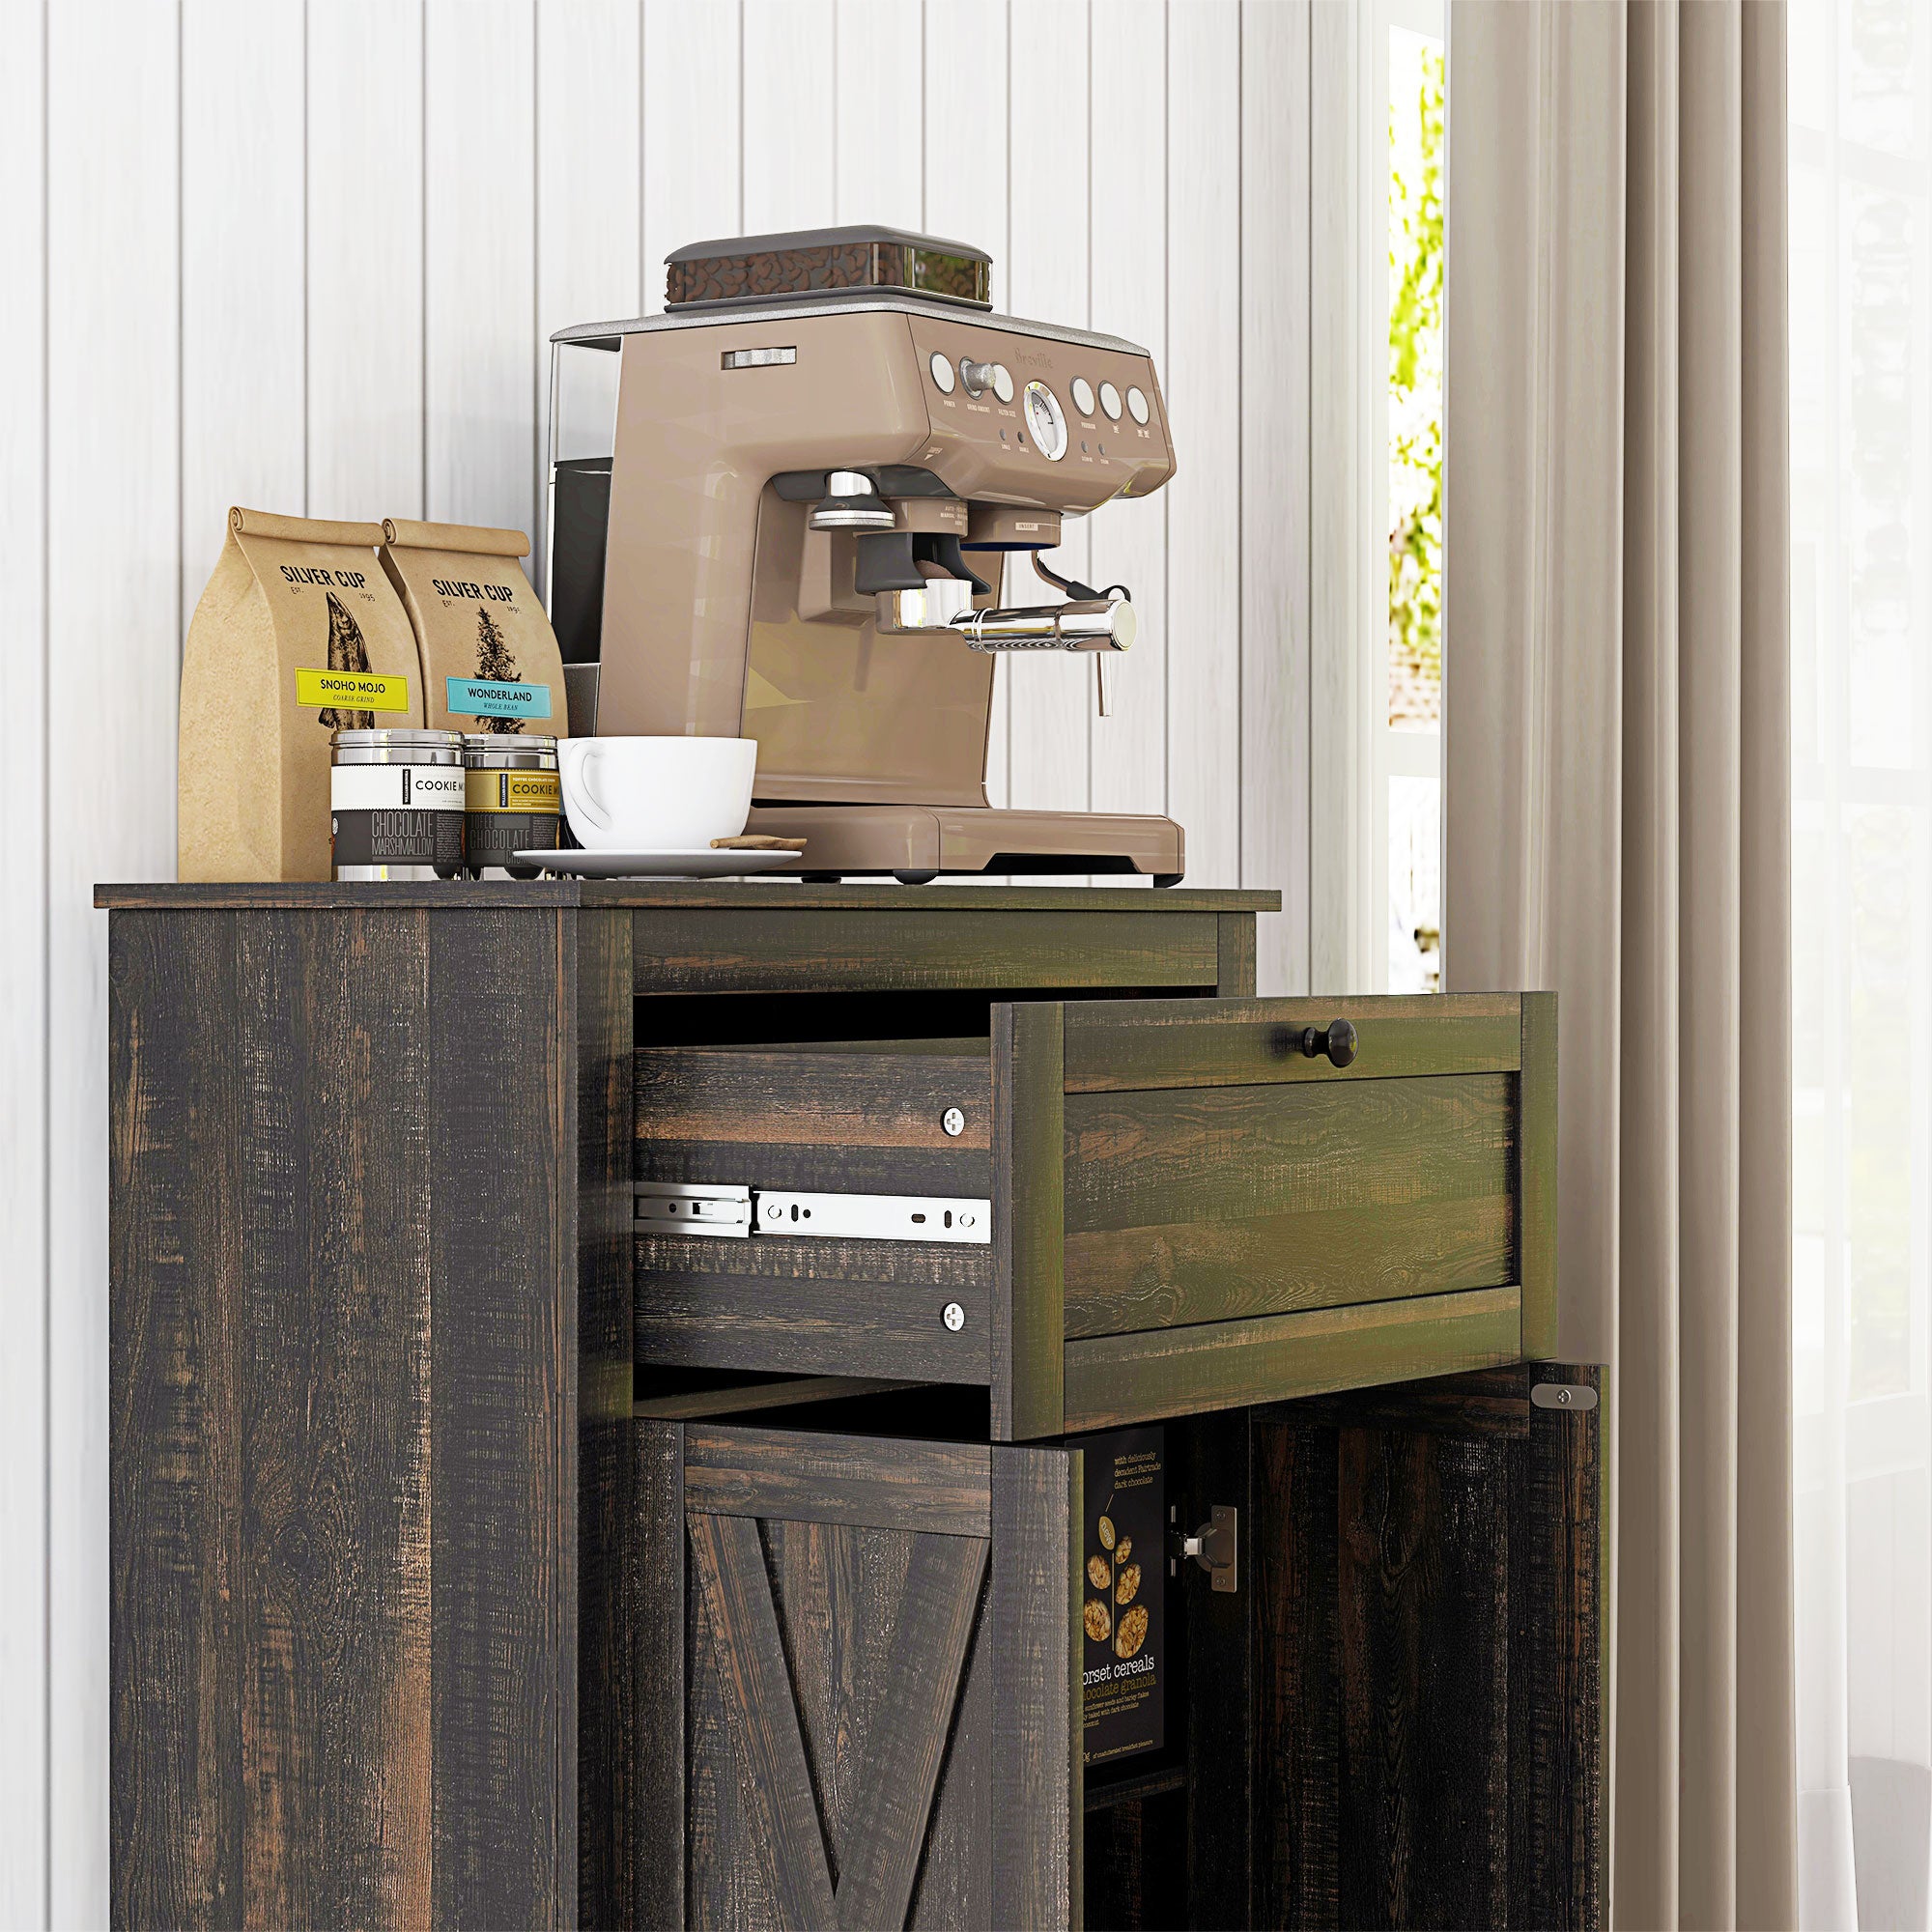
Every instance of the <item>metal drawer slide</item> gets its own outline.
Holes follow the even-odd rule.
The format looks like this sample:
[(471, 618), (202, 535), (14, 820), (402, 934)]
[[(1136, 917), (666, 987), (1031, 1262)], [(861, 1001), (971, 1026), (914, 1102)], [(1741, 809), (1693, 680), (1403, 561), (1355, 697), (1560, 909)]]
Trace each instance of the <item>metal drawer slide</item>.
[(786, 1236), (915, 1241), (982, 1245), (991, 1242), (991, 1202), (986, 1199), (753, 1189), (748, 1186), (637, 1182), (637, 1223), (645, 1231), (725, 1237)]

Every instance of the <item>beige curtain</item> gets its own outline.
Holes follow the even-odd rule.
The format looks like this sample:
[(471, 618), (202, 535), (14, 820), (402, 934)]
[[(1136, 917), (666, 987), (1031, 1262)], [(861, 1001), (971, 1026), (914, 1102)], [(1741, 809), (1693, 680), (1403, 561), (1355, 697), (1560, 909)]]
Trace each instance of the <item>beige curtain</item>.
[(1451, 0), (1449, 32), (1444, 916), (1446, 982), (1455, 988), (1554, 987), (1560, 996), (1561, 1358), (1609, 1362), (1613, 1394), (1611, 1916), (1623, 1927), (1785, 1927), (1796, 1923), (1790, 1437), (1789, 754), (1784, 7), (1781, 0)]

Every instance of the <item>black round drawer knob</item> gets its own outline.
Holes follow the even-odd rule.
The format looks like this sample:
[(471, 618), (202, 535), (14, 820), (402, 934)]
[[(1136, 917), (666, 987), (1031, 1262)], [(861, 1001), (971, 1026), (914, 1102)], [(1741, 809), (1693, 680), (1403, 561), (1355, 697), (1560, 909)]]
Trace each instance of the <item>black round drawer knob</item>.
[(1337, 1068), (1348, 1067), (1356, 1057), (1358, 1043), (1356, 1030), (1347, 1018), (1337, 1018), (1324, 1030), (1310, 1025), (1301, 1034), (1300, 1046), (1303, 1056), (1313, 1059), (1324, 1054)]

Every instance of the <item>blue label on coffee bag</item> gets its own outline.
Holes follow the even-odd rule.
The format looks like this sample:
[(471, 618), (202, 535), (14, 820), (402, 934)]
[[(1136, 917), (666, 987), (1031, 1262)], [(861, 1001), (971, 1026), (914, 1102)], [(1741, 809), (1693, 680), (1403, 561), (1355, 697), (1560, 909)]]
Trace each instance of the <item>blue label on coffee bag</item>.
[(451, 677), (446, 679), (446, 707), (452, 714), (547, 719), (552, 716), (551, 690), (547, 684), (528, 684), (516, 680), (492, 680)]

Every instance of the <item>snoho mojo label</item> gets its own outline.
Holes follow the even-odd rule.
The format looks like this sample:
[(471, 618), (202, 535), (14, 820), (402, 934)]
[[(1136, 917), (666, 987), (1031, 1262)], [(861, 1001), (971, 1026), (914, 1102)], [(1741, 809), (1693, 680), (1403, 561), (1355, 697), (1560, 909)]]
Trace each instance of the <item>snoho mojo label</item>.
[(296, 668), (297, 705), (405, 713), (410, 709), (409, 677), (399, 674), (380, 674), (322, 668)]

